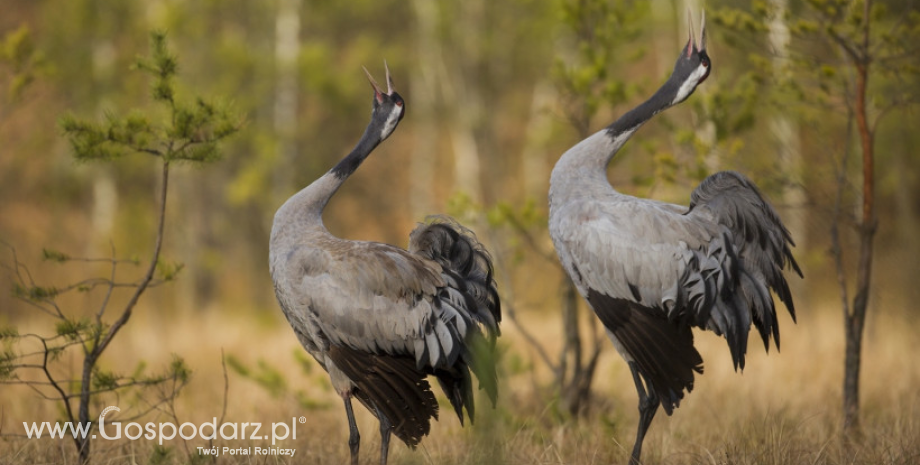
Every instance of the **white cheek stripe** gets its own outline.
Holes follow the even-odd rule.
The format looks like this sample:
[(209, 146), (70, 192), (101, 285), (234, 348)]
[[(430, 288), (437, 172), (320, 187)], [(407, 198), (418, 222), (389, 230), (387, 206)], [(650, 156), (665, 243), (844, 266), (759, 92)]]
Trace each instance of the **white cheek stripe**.
[(385, 123), (381, 131), (381, 140), (386, 139), (394, 130), (398, 122), (403, 110), (402, 106), (394, 106)]
[(702, 77), (706, 75), (707, 67), (701, 64), (680, 87), (675, 98), (672, 102), (672, 105), (681, 102), (686, 99), (699, 82)]

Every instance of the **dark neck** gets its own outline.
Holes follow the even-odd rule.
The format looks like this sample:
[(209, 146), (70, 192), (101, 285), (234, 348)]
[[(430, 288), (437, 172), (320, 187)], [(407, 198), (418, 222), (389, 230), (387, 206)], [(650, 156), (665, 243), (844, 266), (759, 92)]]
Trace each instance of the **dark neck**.
[(352, 151), (335, 166), (329, 171), (334, 175), (343, 181), (352, 174), (381, 142), (379, 126), (372, 121), (367, 127), (363, 135)]
[(628, 131), (633, 131), (657, 114), (671, 106), (676, 94), (679, 84), (669, 79), (663, 86), (659, 88), (653, 96), (644, 102), (623, 115), (607, 127), (607, 131), (610, 136), (615, 138), (618, 135)]
[(670, 78), (652, 97), (626, 113), (606, 128), (588, 137), (568, 150), (557, 163), (551, 176), (551, 196), (563, 196), (567, 193), (575, 195), (588, 185), (606, 189), (611, 188), (607, 179), (607, 166), (611, 160), (636, 130), (655, 115), (671, 106), (680, 85)]
[(289, 198), (277, 211), (274, 219), (272, 235), (291, 228), (298, 230), (307, 227), (315, 227), (323, 229), (322, 220), (322, 212), (330, 199), (344, 182), (362, 163), (382, 140), (380, 136), (380, 126), (372, 121), (366, 129), (363, 135), (352, 151), (328, 172)]

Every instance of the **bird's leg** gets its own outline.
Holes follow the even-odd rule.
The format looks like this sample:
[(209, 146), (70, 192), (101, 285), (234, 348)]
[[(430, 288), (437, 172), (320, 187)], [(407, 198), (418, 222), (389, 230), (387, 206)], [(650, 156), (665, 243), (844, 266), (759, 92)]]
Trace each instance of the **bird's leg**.
[(360, 441), (360, 435), (356, 423), (352, 407), (351, 397), (351, 393), (346, 391), (342, 396), (344, 403), (349, 425), (349, 438), (348, 442), (351, 454), (351, 465), (358, 465)]
[(639, 458), (641, 454), (642, 444), (646, 433), (660, 405), (660, 401), (656, 393), (652, 389), (646, 390), (635, 362), (631, 361), (628, 364), (632, 373), (639, 397), (639, 408), (640, 416), (636, 440), (629, 463), (631, 465), (640, 465)]
[(392, 426), (389, 420), (379, 409), (375, 407), (377, 411), (377, 416), (379, 420), (381, 440), (380, 461), (380, 465), (387, 465), (389, 442), (392, 431)]

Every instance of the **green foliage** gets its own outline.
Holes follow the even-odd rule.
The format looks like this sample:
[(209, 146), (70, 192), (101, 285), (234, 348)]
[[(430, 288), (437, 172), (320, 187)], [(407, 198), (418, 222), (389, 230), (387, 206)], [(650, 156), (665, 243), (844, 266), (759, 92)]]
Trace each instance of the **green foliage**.
[(16, 100), (21, 96), (25, 88), (34, 81), (37, 76), (46, 71), (46, 65), (44, 55), (36, 50), (31, 37), (31, 32), (28, 26), (23, 25), (0, 38), (0, 64), (9, 69), (9, 83), (7, 87), (7, 94), (10, 100)]
[(135, 67), (152, 75), (155, 79), (152, 89), (152, 95), (155, 100), (165, 102), (171, 105), (174, 104), (174, 87), (173, 78), (178, 72), (178, 59), (168, 51), (166, 33), (162, 31), (154, 31), (150, 33), (151, 48), (149, 57), (138, 57), (135, 63)]
[(160, 259), (157, 264), (156, 269), (158, 277), (163, 281), (167, 282), (175, 280), (184, 267), (184, 263), (174, 262), (168, 262)]
[(646, 51), (638, 40), (650, 11), (648, 2), (627, 1), (623, 2), (610, 2), (605, 0), (563, 1), (560, 21), (573, 42), (573, 57), (557, 57), (553, 65), (552, 77), (568, 103), (567, 112), (569, 119), (582, 135), (586, 135), (591, 120), (604, 105), (612, 106), (627, 99), (637, 90), (622, 81), (616, 70), (641, 58)]
[(15, 297), (36, 302), (52, 299), (58, 295), (59, 291), (55, 286), (26, 286), (18, 282), (13, 284), (12, 294)]
[(113, 390), (119, 388), (119, 381), (123, 377), (114, 372), (103, 370), (99, 368), (95, 369), (91, 378), (93, 389), (98, 390)]
[(43, 248), (42, 253), (43, 259), (47, 261), (51, 261), (61, 263), (65, 262), (70, 260), (70, 256), (62, 252), (47, 248)]
[[(265, 390), (274, 399), (286, 397), (293, 399), (302, 409), (309, 410), (329, 408), (328, 402), (318, 401), (301, 389), (291, 390), (288, 386), (288, 382), (284, 372), (262, 359), (258, 360), (255, 367), (248, 366), (238, 358), (231, 354), (226, 356), (226, 362), (231, 370), (241, 376), (254, 382)], [(313, 360), (305, 355), (302, 349), (298, 347), (293, 353), (293, 357), (304, 373), (309, 375), (315, 373), (312, 368)], [(313, 383), (325, 388), (329, 386), (325, 372), (319, 372), (313, 378)]]
[(0, 327), (0, 340), (5, 339), (13, 339), (19, 337), (19, 333), (17, 328), (13, 327)]
[(293, 357), (297, 363), (301, 368), (305, 374), (309, 375), (313, 372), (313, 368), (315, 361), (310, 357), (307, 354), (302, 348), (296, 347), (292, 353)]
[(55, 331), (58, 336), (61, 336), (70, 341), (75, 341), (83, 338), (93, 325), (88, 318), (82, 318), (76, 319), (64, 318), (59, 320), (55, 327)]
[(156, 444), (152, 449), (147, 463), (150, 465), (166, 465), (172, 463), (171, 458), (173, 450), (171, 447), (164, 446)]
[(134, 111), (123, 117), (106, 113), (105, 123), (96, 123), (80, 119), (72, 115), (65, 115), (60, 122), (62, 129), (69, 139), (76, 159), (80, 161), (112, 160), (134, 153), (148, 154), (161, 158), (164, 162), (183, 161), (199, 163), (210, 162), (219, 158), (218, 142), (237, 132), (241, 125), (241, 119), (225, 104), (212, 102), (202, 97), (196, 97), (190, 102), (177, 99), (174, 79), (179, 69), (177, 58), (168, 51), (165, 32), (152, 32), (150, 55), (136, 59), (135, 68), (152, 76), (154, 81), (151, 92), (153, 100), (165, 107), (170, 116), (163, 121), (154, 121), (144, 113)]
[(3, 348), (0, 352), (0, 381), (15, 379), (15, 365), (14, 365), (19, 358), (15, 351), (5, 343)]
[(230, 369), (245, 378), (251, 378), (251, 372), (249, 368), (241, 361), (236, 357), (231, 354), (226, 356), (226, 362)]
[[(715, 23), (743, 38), (744, 42), (730, 42), (733, 47), (748, 49), (750, 43), (758, 44), (747, 58), (760, 82), (767, 81), (776, 86), (776, 92), (766, 93), (775, 100), (775, 104), (785, 107), (790, 104), (804, 104), (821, 107), (845, 107), (849, 95), (854, 91), (853, 74), (846, 69), (873, 62), (872, 73), (887, 80), (893, 80), (903, 85), (885, 88), (886, 92), (876, 92), (873, 100), (883, 111), (887, 105), (917, 102), (916, 86), (906, 84), (920, 76), (920, 68), (916, 59), (920, 54), (920, 12), (910, 8), (901, 16), (895, 17), (884, 2), (873, 2), (868, 18), (864, 17), (864, 0), (807, 0), (802, 11), (793, 15), (788, 12), (780, 19), (781, 12), (772, 6), (762, 5), (749, 12), (732, 8), (720, 9), (714, 16)], [(771, 21), (784, 21), (795, 42), (789, 49), (790, 54), (781, 60), (785, 67), (772, 70), (772, 65), (776, 60), (771, 47), (763, 43)], [(867, 20), (876, 23), (869, 38), (869, 49), (863, 43), (863, 28)]]
[[(44, 349), (23, 354), (7, 351), (0, 362), (0, 377), (13, 378), (17, 369), (35, 369), (44, 380), (17, 379), (16, 383), (32, 387), (46, 398), (61, 400), (62, 414), (68, 421), (89, 421), (85, 401), (96, 403), (103, 394), (135, 394), (140, 403), (149, 392), (157, 393), (159, 403), (172, 402), (191, 377), (192, 370), (177, 354), (162, 373), (147, 375), (145, 363), (140, 362), (131, 377), (105, 368), (99, 363), (102, 353), (128, 320), (137, 302), (148, 287), (174, 280), (183, 268), (183, 264), (160, 259), (169, 172), (166, 168), (171, 161), (207, 162), (218, 158), (218, 142), (238, 131), (238, 118), (226, 107), (196, 96), (187, 101), (178, 97), (175, 80), (178, 64), (176, 57), (168, 52), (165, 34), (152, 33), (150, 55), (137, 60), (137, 69), (153, 76), (153, 98), (168, 115), (164, 118), (155, 118), (157, 112), (134, 110), (122, 117), (107, 112), (103, 122), (92, 122), (70, 115), (62, 117), (59, 123), (70, 142), (76, 159), (82, 161), (116, 159), (132, 153), (143, 153), (157, 157), (163, 163), (161, 199), (155, 225), (157, 243), (142, 280), (129, 283), (116, 281), (116, 272), (120, 263), (141, 264), (140, 259), (123, 260), (112, 258), (76, 258), (51, 248), (43, 248), (42, 259), (52, 262), (107, 263), (111, 268), (110, 278), (93, 277), (62, 287), (36, 285), (26, 266), (19, 262), (13, 250), (13, 264), (8, 268), (14, 271), (13, 295), (53, 318), (55, 331), (50, 337), (31, 333), (27, 337), (40, 343)], [(88, 292), (98, 287), (108, 289), (99, 308), (71, 313), (62, 307), (56, 298), (69, 291)], [(67, 380), (59, 379), (54, 365), (74, 345), (81, 348), (83, 377), (89, 375), (91, 382), (87, 385), (79, 381), (80, 376)], [(110, 322), (104, 318), (115, 288), (130, 288), (133, 293), (118, 317)], [(90, 443), (85, 437), (77, 447), (83, 464), (89, 460)], [(21, 342), (14, 331), (4, 331), (5, 339)], [(77, 409), (72, 405), (75, 399), (81, 402)], [(94, 317), (75, 316), (86, 314)]]
[(182, 383), (187, 383), (191, 377), (192, 371), (183, 358), (178, 355), (173, 354), (168, 373), (169, 377)]
[(144, 373), (146, 371), (147, 365), (146, 361), (142, 360), (139, 360), (136, 367), (131, 376), (133, 378), (140, 378)]
[(233, 371), (240, 375), (253, 381), (257, 384), (262, 387), (274, 398), (278, 398), (288, 390), (285, 378), (281, 371), (271, 365), (262, 359), (259, 359), (255, 368), (248, 367), (241, 361), (233, 355), (227, 355), (227, 364)]

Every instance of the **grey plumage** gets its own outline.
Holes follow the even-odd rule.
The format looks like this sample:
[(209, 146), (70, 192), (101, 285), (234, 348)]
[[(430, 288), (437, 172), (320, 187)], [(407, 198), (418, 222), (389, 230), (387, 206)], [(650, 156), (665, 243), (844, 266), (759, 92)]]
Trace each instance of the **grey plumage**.
[(357, 462), (359, 438), (349, 399), (355, 395), (381, 422), (381, 462), (385, 464), (390, 431), (412, 448), (430, 431), (430, 419), (438, 417), (438, 406), (426, 378), (431, 374), (438, 379), (462, 423), (464, 408), (472, 420), (474, 411), (471, 369), (494, 404), (497, 392), (494, 361), (490, 356), (500, 329), (501, 312), (489, 255), (471, 232), (448, 218), (434, 218), (412, 231), (408, 251), (385, 243), (343, 240), (330, 234), (322, 223), (322, 212), (328, 200), (377, 145), (394, 131), (404, 111), (404, 101), (392, 88), (392, 82), (387, 71), (388, 91), (384, 94), (368, 74), (375, 92), (374, 109), (370, 124), (355, 149), (334, 168), (289, 199), (278, 210), (272, 223), (269, 264), (278, 302), (302, 345), (330, 375), (331, 383), (344, 400), (351, 430), (352, 464)]
[(692, 326), (708, 330), (725, 337), (736, 369), (744, 368), (748, 334), (752, 324), (757, 328), (767, 350), (771, 337), (779, 347), (779, 329), (771, 290), (775, 292), (795, 318), (792, 298), (782, 270), (788, 266), (802, 275), (791, 253), (792, 238), (773, 209), (750, 180), (737, 172), (719, 172), (707, 178), (691, 195), (690, 208), (621, 194), (613, 189), (606, 177), (606, 165), (635, 131), (656, 114), (686, 99), (710, 73), (711, 63), (702, 43), (698, 48), (691, 38), (682, 52), (668, 81), (650, 98), (606, 128), (578, 143), (562, 156), (551, 173), (549, 230), (563, 267), (606, 328), (612, 343), (631, 367), (640, 399), (640, 422), (631, 462), (638, 463), (644, 435), (659, 405), (670, 415), (693, 385), (695, 373), (702, 373), (702, 358), (693, 346)]

